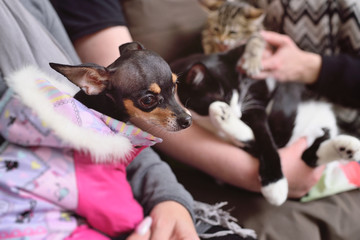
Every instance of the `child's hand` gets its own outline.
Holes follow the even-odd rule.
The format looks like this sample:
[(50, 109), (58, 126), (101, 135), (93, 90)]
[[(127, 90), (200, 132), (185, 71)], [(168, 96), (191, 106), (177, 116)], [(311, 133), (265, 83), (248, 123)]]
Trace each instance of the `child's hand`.
[(165, 201), (156, 205), (151, 212), (150, 215), (152, 217), (153, 221), (151, 228), (151, 240), (200, 240), (197, 234), (190, 214), (185, 207), (178, 203), (174, 201)]

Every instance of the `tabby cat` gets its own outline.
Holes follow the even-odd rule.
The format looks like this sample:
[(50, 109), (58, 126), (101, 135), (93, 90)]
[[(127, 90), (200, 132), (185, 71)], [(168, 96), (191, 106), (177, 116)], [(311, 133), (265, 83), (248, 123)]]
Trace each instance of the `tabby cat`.
[(242, 68), (250, 75), (258, 74), (261, 69), (261, 57), (265, 46), (265, 42), (259, 33), (263, 28), (263, 22), (265, 15), (263, 10), (255, 7), (246, 1), (240, 0), (199, 0), (202, 6), (204, 6), (208, 13), (207, 23), (202, 33), (202, 44), (205, 54), (209, 54), (228, 50), (237, 46), (246, 44), (246, 48), (241, 60), (242, 62)]

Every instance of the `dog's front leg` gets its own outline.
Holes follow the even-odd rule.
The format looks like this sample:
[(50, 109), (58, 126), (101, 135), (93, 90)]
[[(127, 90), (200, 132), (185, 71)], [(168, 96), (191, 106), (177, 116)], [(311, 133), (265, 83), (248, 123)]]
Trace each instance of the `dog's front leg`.
[(277, 148), (269, 127), (267, 115), (264, 109), (255, 108), (255, 109), (248, 110), (243, 114), (242, 119), (245, 123), (249, 125), (253, 132), (255, 140), (254, 151), (260, 162), (259, 171), (262, 186), (261, 191), (263, 195), (271, 204), (279, 206), (286, 201), (288, 192), (288, 183), (282, 172), (280, 157), (278, 153)]

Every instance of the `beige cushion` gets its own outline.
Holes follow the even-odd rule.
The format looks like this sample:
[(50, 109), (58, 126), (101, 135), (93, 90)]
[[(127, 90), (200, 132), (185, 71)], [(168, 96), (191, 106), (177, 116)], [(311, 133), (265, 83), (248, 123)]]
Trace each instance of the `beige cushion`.
[(161, 55), (165, 60), (170, 61), (194, 52), (198, 52), (202, 51), (201, 44), (201, 31), (205, 22), (206, 13), (201, 7), (197, 0), (123, 0), (122, 3), (124, 9), (124, 13), (131, 33), (134, 40), (141, 42), (147, 48), (153, 50)]

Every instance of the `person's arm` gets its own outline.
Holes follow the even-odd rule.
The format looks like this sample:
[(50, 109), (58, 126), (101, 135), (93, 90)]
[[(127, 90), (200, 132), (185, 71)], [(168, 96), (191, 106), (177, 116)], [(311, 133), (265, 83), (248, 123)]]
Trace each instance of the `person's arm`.
[(327, 97), (333, 101), (344, 105), (349, 107), (353, 107), (360, 108), (360, 79), (360, 57), (357, 57), (344, 54), (341, 54), (336, 56), (322, 56), (322, 65), (317, 80), (313, 84), (309, 85), (310, 89), (317, 92), (322, 95)]
[(107, 66), (120, 56), (119, 46), (125, 43), (133, 41), (128, 29), (126, 26), (114, 26), (82, 37), (75, 40), (74, 43), (75, 48), (82, 62), (87, 62), (96, 63), (102, 66)]
[[(205, 172), (217, 179), (237, 187), (256, 192), (260, 192), (260, 185), (258, 169), (259, 169), (259, 161), (243, 150), (219, 139), (194, 123), (190, 128), (177, 133), (165, 133), (152, 127), (153, 132), (163, 138), (164, 142), (156, 145), (162, 152), (178, 160)], [(307, 144), (305, 139), (301, 139), (288, 147), (279, 150), (283, 172), (289, 183), (289, 197), (298, 198), (306, 194), (317, 182), (320, 178), (323, 170), (323, 166), (315, 168), (308, 167), (301, 158), (302, 153), (306, 149)]]

